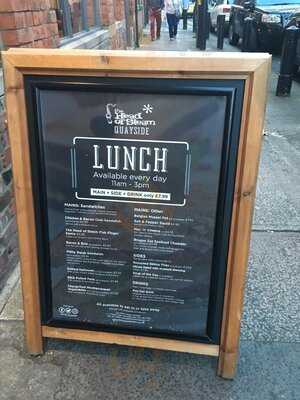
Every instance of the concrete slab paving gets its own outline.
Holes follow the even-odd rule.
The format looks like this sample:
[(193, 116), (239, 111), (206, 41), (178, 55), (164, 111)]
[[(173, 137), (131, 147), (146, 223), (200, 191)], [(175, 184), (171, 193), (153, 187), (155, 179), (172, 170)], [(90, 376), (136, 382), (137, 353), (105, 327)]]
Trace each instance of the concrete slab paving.
[[(168, 33), (168, 29), (166, 21), (163, 21), (162, 25), (162, 29), (161, 36), (159, 40), (151, 41), (150, 36), (150, 31), (146, 28), (144, 31), (144, 36), (141, 41), (140, 46), (140, 50), (145, 50), (158, 51), (162, 50), (173, 51), (199, 51), (196, 47), (196, 38), (192, 31), (192, 21), (191, 18), (188, 22), (188, 29), (186, 30), (181, 29), (182, 22), (180, 22), (179, 27), (178, 34), (176, 40), (170, 41)], [(217, 48), (217, 36), (211, 33), (209, 41), (207, 43), (206, 51), (222, 51)], [(227, 43), (227, 51), (239, 52), (239, 48), (232, 46)]]
[(300, 151), (300, 143), (299, 139), (300, 133), (299, 112), (300, 98), (300, 74), (298, 74), (298, 79), (293, 81), (291, 93), (291, 97), (276, 97), (276, 89), (280, 64), (280, 57), (276, 55), (273, 56), (272, 69), (269, 84), (268, 103), (266, 111), (265, 126), (266, 131), (276, 133), (281, 136), (284, 136), (297, 151)]
[(1, 385), (0, 400), (31, 400), (35, 399), (60, 400), (141, 400), (211, 400), (298, 400), (300, 388), (299, 378), (300, 358), (300, 345), (290, 344), (242, 342), (238, 374), (235, 381), (226, 381), (215, 376), (216, 362), (214, 358), (179, 353), (148, 350), (118, 346), (57, 341), (49, 340), (46, 355), (38, 357), (29, 357), (23, 349), (22, 323), (0, 322), (0, 354), (1, 360), (0, 381), (6, 384)]
[(15, 288), (17, 284), (20, 279), (20, 268), (19, 263), (18, 263), (15, 269), (11, 274), (6, 282), (4, 287), (0, 291), (0, 315), (1, 317), (3, 311), (7, 304), (10, 299), (11, 295), (14, 291)]
[(263, 342), (280, 342), (300, 343), (300, 265), (299, 261), (300, 247), (300, 236), (298, 232), (293, 233), (275, 232), (253, 232), (252, 237), (246, 289), (245, 294), (244, 317), (243, 315), (241, 337), (244, 339)]
[[(300, 160), (300, 150), (294, 147), (283, 133), (277, 133), (273, 131), (268, 133), (264, 138), (259, 172), (253, 226), (253, 230), (278, 230), (285, 231), (289, 230), (296, 231), (300, 231), (300, 186), (299, 182)], [(300, 130), (298, 140), (300, 143)], [(281, 118), (284, 118), (284, 114), (281, 114)]]
[(13, 296), (10, 296), (0, 315), (0, 319), (3, 320), (21, 320), (21, 322), (24, 318), (23, 305), (22, 299), (21, 282), (19, 278), (13, 290)]
[(253, 229), (258, 230), (263, 230), (300, 231), (300, 184), (299, 180), (300, 162), (300, 119), (299, 115), (300, 95), (300, 86), (298, 82), (293, 82), (293, 85), (291, 97), (278, 97), (275, 95), (280, 61), (280, 56), (273, 56), (272, 69), (269, 82), (268, 98), (267, 102), (263, 143), (260, 167), (259, 171), (256, 201), (254, 217)]

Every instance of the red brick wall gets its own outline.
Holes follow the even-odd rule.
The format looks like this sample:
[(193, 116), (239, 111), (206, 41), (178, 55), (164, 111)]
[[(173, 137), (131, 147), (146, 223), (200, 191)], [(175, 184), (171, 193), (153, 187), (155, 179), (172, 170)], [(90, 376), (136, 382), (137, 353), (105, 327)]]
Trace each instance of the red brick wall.
[(102, 25), (107, 26), (108, 26), (114, 23), (115, 22), (114, 7), (114, 0), (101, 0), (100, 3), (100, 16)]
[[(45, 47), (54, 48), (59, 46), (59, 38), (58, 25), (56, 13), (57, 3), (58, 0), (0, 0), (0, 33), (5, 48), (12, 47)], [(124, 0), (99, 0), (100, 18), (102, 26), (111, 26), (117, 21), (124, 21), (125, 17), (125, 9)], [(74, 33), (82, 30), (79, 4), (79, 0), (69, 0), (71, 7), (73, 27)], [(93, 0), (87, 0), (89, 25), (93, 26), (95, 22), (93, 13), (94, 11), (94, 4)], [(129, 0), (130, 8), (130, 14), (134, 14), (134, 0)], [(129, 25), (133, 25), (133, 21), (129, 21)]]
[(124, 19), (125, 17), (125, 9), (124, 0), (114, 0), (115, 20), (120, 21)]
[(92, 0), (87, 0), (87, 9), (88, 23), (90, 27), (94, 26), (95, 25), (94, 14), (94, 1)]
[(55, 8), (55, 0), (0, 0), (0, 28), (2, 40), (5, 47), (39, 47), (54, 48), (59, 46), (59, 40), (57, 22)]
[(75, 34), (81, 31), (82, 31), (82, 13), (80, 5), (80, 0), (69, 0), (71, 15), (72, 27), (74, 35)]

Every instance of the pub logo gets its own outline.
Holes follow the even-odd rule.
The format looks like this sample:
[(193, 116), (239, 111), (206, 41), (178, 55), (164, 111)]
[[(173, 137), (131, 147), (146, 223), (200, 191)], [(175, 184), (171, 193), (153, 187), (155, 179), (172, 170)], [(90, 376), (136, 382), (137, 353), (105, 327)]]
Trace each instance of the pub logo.
[(154, 108), (151, 104), (145, 104), (135, 113), (127, 113), (123, 109), (112, 103), (108, 103), (106, 106), (106, 114), (105, 114), (107, 123), (113, 127), (114, 134), (125, 135), (133, 135), (148, 136), (150, 133), (150, 128), (157, 125), (155, 119), (150, 119), (150, 114), (154, 113), (153, 112)]

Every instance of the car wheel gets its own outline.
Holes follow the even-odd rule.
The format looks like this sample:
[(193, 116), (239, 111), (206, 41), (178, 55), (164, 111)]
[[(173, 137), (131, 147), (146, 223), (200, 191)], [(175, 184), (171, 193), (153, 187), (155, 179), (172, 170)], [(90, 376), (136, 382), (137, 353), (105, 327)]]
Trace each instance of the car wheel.
[(236, 46), (238, 44), (239, 40), (239, 35), (234, 32), (233, 28), (233, 24), (231, 21), (229, 27), (228, 31), (228, 35), (229, 43), (232, 45)]

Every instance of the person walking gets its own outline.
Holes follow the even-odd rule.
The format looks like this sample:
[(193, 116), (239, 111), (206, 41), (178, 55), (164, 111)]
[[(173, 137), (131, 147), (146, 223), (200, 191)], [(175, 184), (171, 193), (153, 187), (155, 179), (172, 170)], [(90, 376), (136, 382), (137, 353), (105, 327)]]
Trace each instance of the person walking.
[(183, 0), (165, 0), (165, 9), (169, 30), (170, 41), (176, 39), (177, 34), (177, 30), (181, 12), (181, 1)]
[[(164, 0), (148, 0), (148, 8), (149, 12), (150, 28), (151, 40), (153, 41), (160, 38), (161, 28), (161, 12), (164, 7)], [(155, 26), (156, 24), (156, 28), (155, 30)]]
[(189, 0), (182, 0), (182, 12), (183, 26), (183, 30), (187, 30), (188, 15), (189, 3), (190, 3)]

